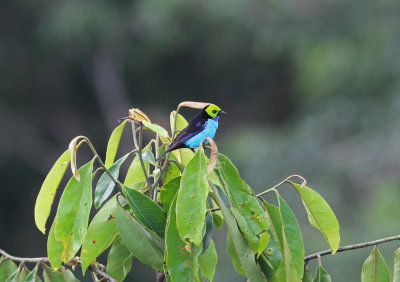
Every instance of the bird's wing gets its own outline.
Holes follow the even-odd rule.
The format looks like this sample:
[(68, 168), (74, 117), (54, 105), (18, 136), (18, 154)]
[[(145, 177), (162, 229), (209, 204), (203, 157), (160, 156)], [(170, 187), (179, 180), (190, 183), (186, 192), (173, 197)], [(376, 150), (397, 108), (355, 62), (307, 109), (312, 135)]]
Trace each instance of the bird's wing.
[(195, 116), (189, 123), (188, 126), (181, 131), (174, 140), (170, 147), (168, 149), (171, 151), (180, 147), (188, 140), (199, 133), (205, 128), (207, 121), (202, 119)]

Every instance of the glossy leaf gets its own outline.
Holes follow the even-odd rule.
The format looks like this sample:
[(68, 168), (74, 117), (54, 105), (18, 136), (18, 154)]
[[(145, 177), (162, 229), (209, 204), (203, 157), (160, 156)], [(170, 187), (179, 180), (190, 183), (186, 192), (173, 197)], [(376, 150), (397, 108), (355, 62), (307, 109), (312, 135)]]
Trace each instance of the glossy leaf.
[[(94, 202), (97, 210), (112, 193), (114, 189), (115, 185), (115, 184), (106, 172), (103, 172), (97, 183), (95, 190), (95, 197)], [(118, 179), (119, 171), (120, 171), (120, 167), (130, 154), (129, 153), (119, 159), (108, 168), (109, 173), (115, 178), (113, 179)]]
[(130, 109), (129, 111), (131, 115), (140, 121), (146, 121), (151, 122), (149, 118), (144, 112), (137, 108), (133, 108), (135, 109)]
[[(167, 166), (163, 175), (163, 183), (167, 183), (171, 180), (179, 176), (181, 176), (181, 170), (175, 162), (168, 162)], [(175, 154), (170, 154), (169, 159), (170, 160), (178, 161), (177, 160), (177, 158), (173, 155)], [(184, 167), (184, 165), (182, 170), (183, 172)]]
[(55, 233), (54, 229), (55, 225), (55, 222), (53, 222), (52, 226), (51, 226), (47, 241), (47, 255), (51, 264), (52, 268), (57, 269), (61, 268), (62, 262), (61, 255), (62, 255), (64, 248), (63, 244), (61, 241), (57, 241), (55, 237)]
[(314, 280), (313, 278), (313, 282), (331, 282), (331, 278), (330, 276), (325, 270), (322, 266), (323, 265), (319, 265), (316, 271), (316, 274)]
[(389, 282), (389, 273), (387, 265), (385, 261), (378, 248), (374, 247), (371, 253), (365, 261), (362, 266), (361, 279), (362, 282)]
[(240, 232), (234, 217), (221, 198), (217, 189), (216, 186), (211, 184), (212, 189), (214, 198), (221, 210), (223, 214), (227, 230), (230, 237), (231, 243), (229, 247), (227, 243), (227, 248), (233, 250), (233, 251), (240, 262), (241, 265), (246, 277), (252, 282), (265, 281), (265, 278), (256, 263), (254, 254), (248, 243), (242, 233)]
[(61, 267), (59, 271), (55, 271), (46, 265), (43, 268), (43, 277), (45, 282), (79, 282), (79, 280), (75, 278), (71, 270), (64, 268), (66, 267)]
[(132, 262), (133, 256), (129, 250), (125, 246), (119, 236), (114, 242), (112, 246), (108, 255), (107, 260), (106, 272), (111, 276), (119, 281), (124, 280), (126, 276), (130, 271), (132, 266)]
[(305, 268), (304, 275), (302, 281), (303, 282), (313, 282), (313, 276), (311, 271), (307, 265)]
[(162, 271), (163, 267), (163, 260), (164, 252), (162, 246), (161, 240), (143, 226), (135, 219), (125, 211), (117, 201), (116, 217), (117, 225), (122, 241), (128, 250), (143, 263), (152, 266), (154, 269)]
[(39, 230), (44, 234), (46, 230), (45, 225), (51, 210), (51, 207), (58, 187), (62, 179), (69, 164), (70, 160), (70, 154), (68, 150), (59, 157), (47, 175), (42, 185), (39, 193), (36, 200), (34, 215), (35, 213), (35, 222)]
[(142, 155), (143, 161), (145, 161), (155, 166), (157, 166), (154, 156), (150, 149), (146, 149), (146, 151), (145, 149)]
[(25, 281), (26, 278), (29, 273), (29, 270), (25, 267), (24, 263), (21, 263), (17, 269), (4, 281), (9, 282), (21, 282)]
[(38, 266), (37, 264), (36, 266), (27, 276), (25, 280), (25, 282), (37, 282), (42, 281), (38, 275), (37, 276)]
[(73, 176), (69, 181), (61, 197), (55, 218), (55, 239), (63, 242), (64, 249), (61, 258), (64, 263), (68, 262), (77, 252), (83, 242), (88, 224), (89, 216), (92, 203), (92, 172), (94, 159), (93, 159), (79, 169), (81, 180), (79, 183)]
[(227, 235), (227, 239), (226, 244), (227, 252), (230, 256), (232, 260), (233, 265), (235, 269), (239, 274), (246, 275), (246, 273), (242, 265), (242, 263), (237, 252), (236, 247), (231, 238), (231, 236), (229, 232)]
[(257, 258), (257, 262), (260, 267), (266, 278), (266, 281), (271, 282), (279, 282), (279, 280), (273, 267), (265, 255), (265, 253), (263, 253)]
[[(293, 212), (289, 206), (283, 198), (279, 196), (279, 208), (281, 217), (283, 234), (286, 240), (291, 253), (293, 264), (297, 271), (299, 279), (303, 277), (304, 267), (304, 259), (305, 251), (303, 243), (302, 234), (299, 225), (295, 216)], [(284, 242), (284, 253), (285, 251), (285, 240)]]
[(276, 243), (275, 242), (274, 236), (271, 236), (267, 247), (264, 251), (263, 253), (271, 265), (273, 269), (277, 270), (282, 260), (282, 255), (280, 249)]
[(158, 134), (163, 137), (167, 138), (168, 137), (168, 133), (164, 128), (157, 124), (149, 122), (145, 120), (142, 121), (142, 122), (145, 127), (144, 128), (152, 131)]
[[(178, 113), (176, 117), (176, 122), (174, 127), (174, 124), (176, 111), (172, 111), (170, 115), (170, 124), (171, 132), (173, 129), (177, 130), (181, 130), (185, 128), (188, 124), (188, 123), (184, 117), (180, 114)], [(172, 134), (173, 136), (173, 131)]]
[(288, 181), (296, 190), (300, 195), (302, 199), (305, 208), (307, 212), (310, 224), (320, 231), (324, 235), (330, 246), (332, 250), (332, 254), (336, 253), (337, 248), (338, 249), (340, 241), (339, 224), (337, 219), (334, 213), (327, 202), (316, 192), (307, 186), (302, 186), (293, 182)]
[[(143, 183), (146, 179), (141, 165), (140, 160), (136, 155), (128, 169), (124, 182), (125, 185), (130, 187), (139, 183)], [(149, 164), (145, 161), (144, 164), (147, 174), (149, 171)], [(151, 143), (144, 148), (143, 148), (142, 152), (144, 152), (150, 148), (151, 147)]]
[(203, 247), (202, 252), (203, 253), (206, 251), (210, 244), (212, 240), (212, 234), (213, 218), (211, 214), (211, 212), (207, 212), (206, 217), (205, 231), (202, 242)]
[(178, 176), (165, 183), (161, 189), (160, 194), (160, 201), (163, 205), (166, 212), (168, 212), (170, 206), (172, 202), (175, 197), (178, 190), (180, 186), (180, 182), (181, 178), (182, 177)]
[(214, 212), (213, 214), (212, 212), (213, 221), (216, 227), (220, 229), (223, 227), (223, 219), (219, 214)]
[(396, 281), (400, 281), (400, 248), (399, 248), (394, 251), (394, 274), (393, 281), (398, 282)]
[[(183, 149), (179, 149), (172, 152), (178, 159), (178, 161), (184, 165), (187, 165), (190, 160), (193, 156), (194, 155), (192, 151), (189, 149), (185, 148)], [(186, 120), (182, 115), (178, 114), (176, 118), (176, 126), (174, 126), (174, 123), (175, 111), (172, 111), (170, 117), (170, 121), (171, 131), (174, 129), (179, 131), (183, 130), (188, 124)], [(175, 134), (176, 138), (177, 134)]]
[(113, 130), (109, 139), (107, 146), (105, 163), (106, 168), (108, 168), (114, 163), (115, 157), (116, 156), (120, 141), (123, 131), (127, 122), (127, 120), (125, 120)]
[(118, 230), (116, 225), (115, 216), (116, 201), (114, 196), (100, 209), (91, 222), (87, 231), (85, 237), (82, 247), (81, 254), (81, 259), (82, 268), (83, 274), (94, 259), (95, 259), (109, 247), (115, 239), (118, 234)]
[(154, 232), (163, 239), (164, 237), (166, 221), (166, 214), (159, 205), (158, 205), (145, 195), (133, 189), (124, 186), (123, 189), (124, 194), (131, 208), (136, 219), (146, 227)]
[(283, 232), (283, 226), (280, 212), (279, 207), (270, 204), (263, 200), (264, 205), (266, 209), (268, 218), (271, 223), (270, 227), (270, 231), (273, 238), (276, 246), (278, 247), (282, 257), (281, 261), (276, 271), (276, 275), (280, 281), (298, 281), (298, 276), (297, 271), (294, 265), (292, 260), (292, 256), (286, 237)]
[(199, 281), (198, 273), (199, 265), (198, 258), (202, 250), (202, 246), (196, 246), (188, 242), (184, 242), (178, 232), (176, 221), (176, 197), (172, 204), (169, 212), (166, 230), (166, 239), (165, 260), (167, 269), (172, 281)]
[(222, 181), (223, 181), (232, 205), (231, 210), (241, 230), (255, 253), (260, 254), (267, 246), (269, 239), (269, 234), (267, 231), (269, 227), (269, 223), (265, 212), (252, 190), (240, 177), (237, 169), (226, 156), (220, 154), (218, 158), (218, 168)]
[(214, 243), (211, 239), (209, 246), (204, 253), (202, 253), (199, 257), (199, 262), (200, 268), (202, 275), (209, 279), (211, 281), (212, 281), (214, 276), (216, 267), (218, 260), (217, 254)]
[(206, 180), (207, 172), (207, 164), (203, 149), (201, 146), (196, 154), (186, 167), (181, 178), (180, 188), (177, 195), (176, 206), (177, 227), (182, 240), (192, 242), (198, 246), (201, 244), (203, 237), (203, 228), (205, 224), (206, 204), (209, 187)]
[(18, 267), (17, 266), (12, 260), (4, 258), (1, 258), (0, 261), (0, 281), (6, 281), (8, 277), (16, 271)]

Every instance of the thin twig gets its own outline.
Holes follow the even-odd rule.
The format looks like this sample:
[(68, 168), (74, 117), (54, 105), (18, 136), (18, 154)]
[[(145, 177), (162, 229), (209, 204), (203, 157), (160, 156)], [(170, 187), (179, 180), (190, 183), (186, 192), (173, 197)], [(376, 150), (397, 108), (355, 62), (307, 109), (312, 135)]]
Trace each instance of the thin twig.
[[(341, 252), (351, 250), (357, 249), (364, 248), (376, 245), (389, 242), (396, 240), (400, 240), (400, 235), (395, 235), (397, 236), (393, 236), (380, 239), (363, 243), (362, 243), (351, 245), (340, 247), (338, 248), (337, 252)], [(309, 255), (304, 258), (305, 263), (306, 263), (310, 260), (317, 258), (319, 257), (317, 256), (323, 256), (327, 255), (332, 254), (332, 249), (331, 249), (319, 252)]]
[[(48, 257), (47, 257), (25, 258), (13, 256), (4, 251), (5, 250), (0, 249), (0, 254), (5, 257), (13, 261), (21, 262), (36, 263), (40, 263), (38, 262), (45, 263), (49, 263), (49, 261)], [(107, 279), (111, 282), (117, 282), (117, 280), (106, 273), (100, 269), (92, 265), (91, 264), (88, 268), (89, 270), (94, 272), (106, 279)], [(77, 262), (80, 263), (79, 259)]]
[(43, 262), (49, 262), (49, 259), (46, 257), (29, 258), (25, 258), (13, 256), (4, 251), (5, 250), (0, 249), (0, 254), (7, 258), (8, 258), (14, 261), (23, 262)]
[[(156, 181), (154, 182), (152, 188), (151, 186), (151, 190), (154, 190), (157, 186), (159, 182), (162, 177), (165, 170), (166, 169), (169, 162), (169, 157), (171, 152), (166, 153), (166, 157), (163, 165), (160, 169), (160, 173)], [(174, 120), (172, 124), (171, 133), (171, 143), (172, 143), (174, 139), (176, 134), (175, 130), (177, 117), (180, 108), (179, 105), (176, 111), (175, 110)]]
[[(122, 193), (122, 186), (120, 182), (116, 179), (114, 177), (110, 172), (101, 159), (99, 155), (92, 144), (87, 138), (86, 140), (85, 140), (100, 166), (101, 166), (110, 178), (111, 179), (113, 183), (115, 183), (119, 191)], [(132, 153), (136, 152), (134, 151), (130, 152)]]
[(106, 279), (110, 281), (111, 282), (118, 282), (118, 280), (117, 280), (100, 269), (95, 267), (96, 266), (91, 265), (87, 268), (90, 270), (96, 273)]
[(302, 181), (301, 187), (302, 185), (302, 187), (306, 185), (306, 181), (305, 178), (299, 175), (291, 175), (285, 179), (272, 187), (256, 195), (258, 197), (259, 197), (269, 192), (274, 190), (279, 186), (283, 184), (293, 177), (297, 177), (301, 179)]
[(143, 126), (144, 125), (140, 124), (139, 131), (139, 149), (137, 153), (137, 154), (139, 158), (142, 169), (146, 180), (150, 190), (150, 194), (152, 197), (153, 191), (153, 189), (152, 184), (147, 173), (143, 159), (142, 153), (143, 147), (142, 136)]

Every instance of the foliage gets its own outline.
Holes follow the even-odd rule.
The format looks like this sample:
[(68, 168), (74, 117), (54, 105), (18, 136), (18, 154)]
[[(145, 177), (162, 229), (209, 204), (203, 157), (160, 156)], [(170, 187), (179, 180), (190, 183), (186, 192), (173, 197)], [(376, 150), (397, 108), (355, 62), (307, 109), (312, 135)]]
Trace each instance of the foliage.
[[(321, 258), (314, 279), (306, 265), (305, 252), (301, 230), (295, 214), (276, 188), (287, 182), (300, 197), (312, 226), (319, 230), (334, 254), (339, 248), (340, 237), (338, 220), (329, 205), (320, 194), (306, 185), (305, 179), (300, 177), (302, 183), (298, 184), (291, 180), (299, 176), (293, 175), (271, 188), (257, 195), (240, 176), (238, 170), (227, 156), (219, 154), (215, 142), (209, 139), (210, 147), (200, 147), (195, 154), (184, 149), (176, 150), (158, 164), (153, 159), (162, 153), (179, 128), (187, 123), (178, 113), (180, 106), (199, 107), (197, 103), (183, 102), (171, 115), (171, 135), (160, 126), (152, 123), (144, 113), (137, 109), (130, 110), (130, 116), (111, 134), (104, 163), (87, 137), (79, 136), (72, 140), (68, 151), (59, 158), (47, 176), (36, 201), (35, 218), (38, 229), (45, 233), (45, 226), (54, 198), (54, 194), (65, 172), (65, 168), (70, 162), (72, 175), (63, 191), (48, 237), (48, 255), (51, 267), (40, 261), (30, 272), (23, 261), (18, 267), (7, 257), (0, 259), (0, 276), (10, 281), (39, 281), (38, 270), (42, 267), (44, 281), (73, 281), (74, 273), (65, 266), (80, 264), (84, 274), (88, 268), (97, 280), (93, 267), (100, 267), (114, 279), (122, 281), (131, 270), (133, 257), (150, 266), (155, 270), (163, 272), (167, 281), (188, 281), (213, 280), (218, 260), (212, 233), (213, 224), (221, 229), (221, 220), (227, 225), (227, 251), (237, 272), (245, 276), (251, 281), (330, 281), (330, 277), (321, 264)], [(376, 246), (362, 267), (362, 281), (388, 281), (389, 273), (384, 259)], [(127, 120), (133, 123), (134, 150), (115, 161), (120, 139)], [(95, 157), (78, 169), (77, 149), (84, 144), (88, 145)], [(134, 155), (124, 183), (118, 180), (120, 166)], [(142, 130), (151, 130), (157, 135), (143, 148)], [(110, 248), (106, 267), (95, 260)], [(268, 193), (274, 193), (277, 204), (266, 201), (263, 196)], [(97, 182), (93, 199), (93, 186), (98, 170), (105, 170)], [(395, 254), (395, 276), (399, 273), (399, 250)], [(89, 222), (89, 217), (93, 204), (97, 212)], [(208, 158), (204, 148), (211, 150)], [(95, 160), (100, 167), (95, 169)], [(137, 179), (128, 183), (126, 179)], [(168, 177), (173, 171), (174, 177)], [(172, 164), (176, 165), (172, 172)]]

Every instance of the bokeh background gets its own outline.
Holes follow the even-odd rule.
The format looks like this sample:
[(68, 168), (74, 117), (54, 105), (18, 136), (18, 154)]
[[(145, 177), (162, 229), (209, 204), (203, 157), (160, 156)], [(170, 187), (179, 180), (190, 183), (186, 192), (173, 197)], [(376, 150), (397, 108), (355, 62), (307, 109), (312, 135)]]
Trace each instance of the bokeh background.
[[(373, 1), (332, 0), (328, 1), (286, 0), (279, 1), (217, 0), (189, 1), (185, 0), (85, 1), (5, 0), (0, 5), (0, 248), (19, 256), (46, 256), (46, 237), (35, 228), (33, 216), (35, 199), (45, 175), (73, 137), (81, 134), (89, 137), (103, 155), (109, 134), (129, 108), (138, 107), (147, 113), (154, 122), (167, 126), (170, 112), (183, 100), (214, 102), (230, 114), (221, 120), (216, 140), (220, 151), (229, 155), (239, 169), (242, 176), (257, 193), (293, 174), (301, 174), (331, 205), (341, 224), (341, 245), (366, 241), (400, 233), (399, 223), (400, 217), (400, 115), (400, 3), (395, 1)], [(364, 249), (323, 258), (322, 262), (334, 281), (359, 281), (361, 266), (371, 249)], [(288, 185), (279, 188), (295, 211), (302, 227), (307, 254), (328, 248), (322, 236), (307, 223), (306, 214), (296, 193)], [(224, 250), (224, 231), (215, 230), (220, 259), (215, 281), (245, 281), (244, 277), (237, 274)], [(155, 274), (135, 260), (128, 281), (153, 281)], [(400, 245), (396, 242), (381, 247), (389, 267), (393, 265), (392, 252)], [(189, 118), (195, 111), (187, 109), (181, 112)], [(129, 149), (128, 141), (124, 141), (124, 151)]]

